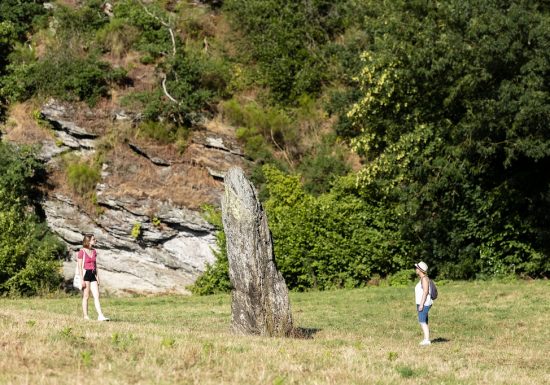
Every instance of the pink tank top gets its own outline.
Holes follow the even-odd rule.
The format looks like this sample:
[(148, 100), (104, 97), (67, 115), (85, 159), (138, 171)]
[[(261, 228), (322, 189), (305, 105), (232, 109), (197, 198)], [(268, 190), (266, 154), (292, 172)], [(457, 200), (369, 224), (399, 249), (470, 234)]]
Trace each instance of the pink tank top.
[(84, 250), (85, 249), (81, 249), (78, 253), (78, 259), (83, 259), (85, 254), (86, 256), (84, 262), (84, 270), (96, 270), (96, 254), (97, 254), (95, 249), (93, 249), (91, 255), (87, 254)]

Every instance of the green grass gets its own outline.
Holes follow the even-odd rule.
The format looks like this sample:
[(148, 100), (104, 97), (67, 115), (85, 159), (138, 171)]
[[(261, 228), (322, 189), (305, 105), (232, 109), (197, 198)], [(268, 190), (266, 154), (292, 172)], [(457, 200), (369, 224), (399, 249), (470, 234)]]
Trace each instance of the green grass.
[(415, 317), (412, 288), (376, 288), (291, 294), (292, 310), (296, 326), (309, 330), (313, 337), (309, 339), (270, 338), (234, 335), (229, 332), (230, 316), (230, 297), (225, 295), (205, 297), (166, 296), (162, 297), (102, 298), (104, 312), (114, 320), (108, 323), (81, 320), (80, 300), (76, 296), (45, 299), (0, 299), (0, 384), (7, 384), (358, 384), (550, 384), (550, 283), (546, 281), (508, 283), (483, 282), (469, 283), (451, 283), (440, 287), (440, 296), (430, 314), (432, 339), (439, 341), (428, 347), (420, 347), (421, 333)]

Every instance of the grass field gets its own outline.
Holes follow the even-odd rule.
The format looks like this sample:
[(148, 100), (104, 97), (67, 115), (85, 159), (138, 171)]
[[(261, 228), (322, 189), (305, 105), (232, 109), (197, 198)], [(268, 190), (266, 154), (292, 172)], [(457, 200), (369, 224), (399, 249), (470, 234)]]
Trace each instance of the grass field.
[(112, 322), (82, 321), (79, 297), (64, 296), (36, 299), (0, 299), (0, 384), (320, 384), (550, 384), (550, 281), (522, 282), (508, 283), (451, 283), (439, 287), (440, 297), (429, 314), (434, 345), (420, 348), (421, 332), (415, 317), (413, 288), (381, 287), (327, 292), (291, 293), (291, 302), (295, 325), (310, 330), (312, 335), (309, 339), (268, 338), (234, 335), (229, 332), (230, 312), (230, 296), (192, 297), (177, 296), (124, 298), (102, 298), (104, 312), (112, 318)]

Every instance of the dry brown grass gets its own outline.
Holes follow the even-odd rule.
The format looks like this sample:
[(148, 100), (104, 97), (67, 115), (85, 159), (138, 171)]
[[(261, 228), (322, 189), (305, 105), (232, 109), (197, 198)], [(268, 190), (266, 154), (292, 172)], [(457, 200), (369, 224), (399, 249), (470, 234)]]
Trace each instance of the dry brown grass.
[(39, 109), (36, 103), (28, 102), (23, 103), (13, 103), (9, 110), (7, 122), (3, 125), (2, 129), (5, 133), (5, 139), (11, 142), (30, 145), (31, 144), (38, 144), (48, 140), (53, 140), (54, 138), (52, 134), (47, 127), (41, 126), (34, 117)]
[[(161, 201), (171, 201), (177, 204), (193, 209), (199, 208), (204, 203), (218, 203), (222, 189), (222, 184), (209, 175), (208, 170), (199, 163), (187, 162), (185, 158), (176, 159), (167, 157), (166, 160), (176, 161), (169, 168), (156, 166), (149, 160), (133, 152), (127, 145), (117, 145), (114, 150), (110, 153), (108, 171), (111, 175), (104, 181), (111, 187), (109, 193), (113, 196), (123, 196), (127, 195), (142, 198), (149, 198)], [(166, 148), (157, 155), (167, 155)]]
[(454, 283), (440, 287), (440, 297), (431, 312), (432, 338), (440, 341), (428, 347), (419, 347), (420, 332), (411, 303), (413, 296), (412, 288), (375, 288), (315, 293), (292, 293), (291, 301), (296, 325), (313, 331), (311, 339), (283, 339), (232, 335), (229, 331), (230, 301), (228, 296), (196, 297), (103, 298), (104, 311), (114, 319), (110, 323), (86, 322), (80, 320), (79, 298), (0, 300), (0, 383), (24, 384), (388, 384), (547, 384), (550, 380), (548, 357), (550, 351), (548, 281), (509, 283)]

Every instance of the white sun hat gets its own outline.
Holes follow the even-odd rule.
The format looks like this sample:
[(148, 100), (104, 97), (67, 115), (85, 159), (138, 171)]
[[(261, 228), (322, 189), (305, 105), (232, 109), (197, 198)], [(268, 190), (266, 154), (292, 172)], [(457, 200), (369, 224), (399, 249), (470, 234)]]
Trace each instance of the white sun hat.
[(419, 269), (425, 273), (427, 273), (428, 269), (428, 265), (424, 262), (422, 261), (416, 264), (415, 263), (415, 267)]

